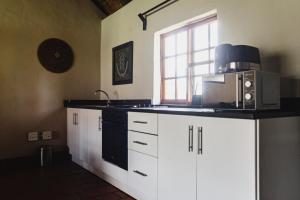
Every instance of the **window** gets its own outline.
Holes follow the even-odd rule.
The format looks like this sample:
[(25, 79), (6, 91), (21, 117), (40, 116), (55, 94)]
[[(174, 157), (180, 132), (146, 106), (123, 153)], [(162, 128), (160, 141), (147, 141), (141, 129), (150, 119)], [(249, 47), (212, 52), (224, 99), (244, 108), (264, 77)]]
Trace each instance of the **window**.
[(193, 94), (202, 95), (202, 77), (204, 74), (213, 73), (214, 69), (213, 65), (214, 61), (214, 49), (217, 44), (217, 17), (213, 16), (204, 20), (186, 26), (171, 32), (162, 35), (161, 38), (161, 103), (190, 103)]

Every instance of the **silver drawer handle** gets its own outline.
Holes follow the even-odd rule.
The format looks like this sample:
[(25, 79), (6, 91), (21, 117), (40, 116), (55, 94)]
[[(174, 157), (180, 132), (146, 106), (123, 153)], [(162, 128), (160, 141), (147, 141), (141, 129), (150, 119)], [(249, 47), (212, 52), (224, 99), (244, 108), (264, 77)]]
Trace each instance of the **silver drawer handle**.
[(147, 145), (149, 144), (138, 141), (133, 141), (133, 143), (134, 143), (146, 146)]
[(133, 172), (144, 177), (147, 177), (148, 175), (137, 170), (134, 170)]
[(203, 154), (203, 128), (202, 127), (198, 127), (198, 155)]
[(98, 120), (98, 131), (101, 131), (102, 127), (101, 120), (102, 122), (102, 117), (99, 117)]
[(149, 122), (143, 121), (133, 121), (133, 123), (143, 124), (147, 124)]
[(193, 152), (193, 126), (189, 126), (188, 135), (188, 152)]

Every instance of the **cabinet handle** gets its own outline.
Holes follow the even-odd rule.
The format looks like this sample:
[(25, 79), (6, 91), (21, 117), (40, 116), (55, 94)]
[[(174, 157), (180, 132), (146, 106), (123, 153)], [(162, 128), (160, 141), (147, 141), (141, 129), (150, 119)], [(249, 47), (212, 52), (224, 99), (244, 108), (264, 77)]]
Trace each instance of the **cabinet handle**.
[(75, 125), (75, 113), (73, 113), (73, 125)]
[(101, 123), (102, 117), (99, 117), (98, 120), (99, 120), (98, 123), (98, 130), (101, 131), (102, 130), (101, 125)]
[(138, 141), (133, 141), (133, 143), (134, 143), (146, 146), (147, 145), (149, 144)]
[(193, 152), (193, 126), (189, 126), (189, 132), (188, 130), (189, 134), (189, 141), (188, 150), (189, 152)]
[(203, 128), (202, 127), (198, 127), (198, 155), (203, 154)]
[(149, 122), (143, 121), (133, 121), (133, 123), (143, 124), (147, 124)]
[(75, 113), (75, 125), (78, 125), (78, 113)]
[(133, 172), (144, 177), (147, 177), (148, 175), (137, 170), (134, 170)]

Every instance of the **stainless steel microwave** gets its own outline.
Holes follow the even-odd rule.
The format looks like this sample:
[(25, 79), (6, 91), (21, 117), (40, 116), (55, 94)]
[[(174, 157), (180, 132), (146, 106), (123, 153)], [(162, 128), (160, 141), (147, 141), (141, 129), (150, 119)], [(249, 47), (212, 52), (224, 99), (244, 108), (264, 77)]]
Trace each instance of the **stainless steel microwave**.
[(253, 70), (248, 71), (231, 73), (211, 75), (204, 76), (202, 85), (203, 89), (202, 98), (202, 106), (208, 108), (232, 109), (253, 110), (276, 109), (280, 109), (280, 78), (279, 74), (268, 72), (259, 71)]

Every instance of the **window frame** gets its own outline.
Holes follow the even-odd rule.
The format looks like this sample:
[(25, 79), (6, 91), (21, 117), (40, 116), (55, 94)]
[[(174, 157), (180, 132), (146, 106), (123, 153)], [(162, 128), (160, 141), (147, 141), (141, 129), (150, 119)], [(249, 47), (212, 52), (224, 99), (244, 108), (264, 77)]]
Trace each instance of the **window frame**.
[[(213, 60), (211, 60), (211, 50), (215, 48), (215, 46), (211, 46), (210, 41), (211, 43), (211, 38), (210, 27), (208, 30), (208, 48), (198, 50), (194, 50), (193, 42), (194, 40), (194, 28), (195, 28), (204, 24), (208, 24), (212, 22), (217, 21), (217, 14), (212, 15), (200, 20), (195, 21), (184, 26), (169, 32), (160, 35), (160, 70), (161, 74), (160, 95), (160, 100), (161, 104), (190, 104), (192, 99), (192, 93), (193, 88), (192, 87), (194, 78), (202, 76), (203, 75), (194, 75), (194, 67), (198, 65), (205, 64), (209, 64), (209, 73), (213, 73), (211, 65), (213, 64)], [(177, 64), (175, 64), (175, 77), (165, 77), (165, 61), (169, 56), (165, 56), (165, 38), (174, 34), (177, 38), (177, 34), (184, 31), (187, 31), (187, 53), (178, 54), (175, 51), (175, 55), (169, 57), (173, 57), (174, 57), (176, 62), (177, 57), (181, 55), (187, 55), (187, 69), (186, 76), (177, 76)], [(186, 98), (185, 100), (181, 99), (177, 99), (177, 80), (180, 78), (186, 78), (187, 83)], [(175, 80), (175, 100), (165, 99), (165, 81), (169, 79)], [(208, 51), (208, 60), (201, 62), (194, 62), (194, 53), (204, 51)], [(175, 45), (175, 50), (177, 48)], [(176, 45), (176, 41), (175, 44)]]

